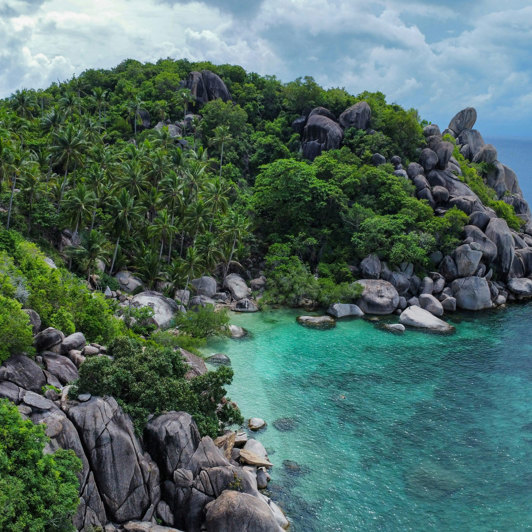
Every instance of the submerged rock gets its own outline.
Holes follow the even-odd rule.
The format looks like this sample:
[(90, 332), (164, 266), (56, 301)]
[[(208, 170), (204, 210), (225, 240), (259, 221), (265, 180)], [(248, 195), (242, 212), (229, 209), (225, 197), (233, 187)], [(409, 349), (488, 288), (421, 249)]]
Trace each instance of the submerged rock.
[(248, 426), (251, 430), (256, 431), (260, 430), (266, 426), (266, 422), (262, 419), (261, 418), (253, 417), (248, 420)]
[(299, 425), (298, 421), (293, 418), (279, 418), (273, 422), (273, 426), (278, 430), (282, 432), (292, 431), (296, 429)]
[(210, 364), (215, 365), (223, 365), (230, 366), (231, 362), (230, 358), (226, 355), (221, 353), (217, 353), (215, 354), (210, 356), (206, 359)]
[(328, 316), (300, 316), (296, 318), (299, 324), (309, 328), (320, 329), (322, 330), (334, 328), (336, 325), (336, 321), (332, 317)]

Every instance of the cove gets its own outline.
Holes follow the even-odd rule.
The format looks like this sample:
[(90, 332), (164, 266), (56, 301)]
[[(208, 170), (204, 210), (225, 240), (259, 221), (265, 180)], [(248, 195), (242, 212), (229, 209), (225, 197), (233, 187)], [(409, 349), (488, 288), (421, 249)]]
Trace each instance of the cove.
[(235, 375), (227, 394), (238, 403), (245, 418), (257, 416), (267, 420), (267, 428), (253, 435), (264, 444), (274, 465), (269, 489), (272, 497), (286, 510), (295, 531), (411, 530), (523, 530), (532, 528), (532, 305), (516, 305), (504, 310), (453, 316), (455, 335), (445, 336), (410, 330), (399, 336), (377, 328), (376, 324), (362, 319), (339, 321), (335, 329), (322, 331), (303, 328), (294, 319), (303, 312), (279, 310), (250, 314), (231, 314), (231, 322), (250, 330), (249, 336), (241, 340), (224, 339), (211, 342), (204, 352), (223, 352), (230, 356)]

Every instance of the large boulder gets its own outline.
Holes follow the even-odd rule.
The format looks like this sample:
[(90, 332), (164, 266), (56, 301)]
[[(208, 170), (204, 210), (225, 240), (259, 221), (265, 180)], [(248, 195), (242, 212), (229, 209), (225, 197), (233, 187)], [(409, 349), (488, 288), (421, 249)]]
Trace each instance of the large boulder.
[(420, 157), (420, 163), (423, 167), (426, 172), (428, 172), (435, 168), (438, 162), (438, 156), (431, 148), (426, 148), (421, 151)]
[(64, 339), (64, 334), (60, 331), (52, 327), (48, 327), (48, 328), (44, 330), (37, 334), (34, 338), (34, 346), (37, 352), (48, 350), (53, 351), (60, 351), (60, 345)]
[(515, 252), (515, 243), (511, 232), (505, 220), (501, 218), (492, 218), (487, 225), (485, 232), (486, 236), (496, 245), (498, 254), (497, 261), (503, 274), (506, 274), (510, 271)]
[(454, 257), (457, 268), (458, 277), (468, 277), (474, 275), (479, 265), (483, 255), (481, 251), (472, 249), (470, 245), (464, 244), (455, 249)]
[(231, 96), (225, 84), (219, 76), (210, 70), (204, 70), (200, 72), (196, 71), (192, 71), (187, 78), (182, 84), (182, 86), (190, 90), (195, 99), (195, 106), (198, 107), (208, 102), (219, 98), (225, 101), (231, 100)]
[[(488, 265), (495, 260), (497, 256), (497, 246), (485, 235), (481, 229), (474, 225), (466, 225), (464, 228), (465, 237), (475, 243), (482, 253), (482, 258)], [(462, 277), (467, 275), (458, 275)]]
[(448, 127), (450, 129), (455, 133), (455, 136), (458, 136), (463, 130), (468, 129), (472, 129), (475, 123), (477, 118), (477, 113), (474, 107), (468, 107), (458, 112), (451, 120)]
[(477, 130), (469, 129), (464, 129), (459, 135), (457, 140), (460, 145), (468, 145), (469, 151), (468, 158), (472, 159), (480, 150), (485, 144), (485, 143), (481, 135)]
[(231, 490), (225, 490), (218, 498), (211, 502), (206, 507), (206, 519), (205, 524), (207, 532), (282, 532), (283, 529), (277, 524), (275, 517), (268, 504), (261, 499), (252, 495)]
[(454, 330), (454, 328), (444, 321), (435, 316), (428, 311), (414, 305), (409, 307), (402, 312), (399, 319), (400, 319), (401, 324), (407, 326), (441, 332), (450, 332)]
[(131, 272), (123, 270), (117, 273), (115, 277), (120, 286), (121, 290), (129, 292), (133, 292), (143, 287), (142, 281), (134, 276)]
[(214, 296), (217, 291), (217, 284), (216, 280), (212, 277), (208, 276), (203, 276), (197, 279), (194, 279), (190, 282), (195, 289), (197, 295), (204, 296), (211, 298)]
[(393, 313), (396, 309), (399, 303), (399, 295), (395, 287), (390, 283), (384, 280), (368, 279), (363, 279), (356, 282), (363, 287), (363, 291), (361, 297), (357, 300), (357, 304), (363, 312), (368, 314), (385, 315)]
[(249, 313), (258, 312), (258, 307), (252, 300), (248, 298), (238, 300), (232, 309), (236, 312)]
[(420, 294), (418, 298), (421, 308), (429, 312), (433, 315), (437, 317), (443, 316), (444, 312), (442, 305), (434, 295), (430, 294)]
[(179, 305), (172, 299), (166, 297), (161, 293), (153, 291), (145, 291), (139, 293), (132, 298), (132, 305), (139, 307), (149, 307), (153, 309), (153, 319), (156, 325), (161, 328), (169, 327), (175, 315), (179, 310)]
[(371, 109), (367, 102), (361, 101), (348, 108), (340, 115), (339, 120), (340, 125), (345, 129), (352, 128), (366, 130), (369, 126), (371, 118)]
[(485, 163), (492, 164), (497, 161), (497, 151), (495, 147), (491, 144), (486, 144), (479, 149), (476, 153), (473, 158), (473, 163)]
[(306, 158), (312, 160), (324, 150), (339, 149), (343, 138), (343, 132), (341, 127), (336, 122), (324, 115), (316, 114), (309, 118), (304, 129), (302, 141), (303, 155)]
[(188, 465), (201, 440), (201, 436), (193, 419), (189, 413), (172, 411), (151, 419), (146, 425), (144, 432), (144, 439), (147, 450), (156, 462), (158, 466), (163, 480), (171, 478), (175, 470)]
[(485, 278), (470, 276), (472, 277), (461, 278), (454, 280), (451, 286), (452, 291), (456, 301), (457, 307), (466, 310), (478, 310), (487, 309), (492, 307), (491, 299), (491, 295), (488, 283)]
[(32, 309), (21, 309), (28, 315), (32, 330), (33, 334), (35, 335), (40, 331), (41, 327), (42, 324), (41, 319), (38, 313)]
[(57, 377), (61, 384), (65, 385), (78, 379), (79, 376), (78, 371), (75, 365), (70, 359), (65, 356), (56, 354), (51, 352), (44, 352), (42, 355), (43, 363), (49, 373)]
[(86, 342), (85, 336), (80, 332), (76, 332), (64, 338), (61, 344), (61, 354), (66, 355), (72, 350), (81, 350), (85, 346)]
[(438, 157), (437, 167), (441, 169), (445, 169), (453, 153), (454, 146), (451, 142), (444, 141), (437, 144), (435, 151)]
[(371, 254), (362, 260), (360, 264), (360, 269), (361, 273), (365, 278), (374, 279), (379, 279), (382, 269), (382, 265), (380, 260), (377, 255)]
[(451, 281), (458, 277), (458, 272), (456, 264), (453, 258), (448, 255), (446, 255), (441, 262), (439, 268), (440, 273), (447, 281)]
[(328, 308), (327, 313), (337, 319), (347, 317), (360, 317), (364, 315), (363, 311), (355, 304), (335, 303)]
[(532, 280), (527, 278), (513, 278), (508, 280), (507, 285), (510, 291), (516, 296), (520, 298), (527, 298), (532, 297)]
[(0, 366), (0, 382), (4, 381), (8, 381), (24, 389), (38, 393), (42, 393), (42, 388), (46, 383), (46, 378), (42, 369), (30, 358), (24, 355), (13, 355)]
[(142, 519), (152, 504), (157, 504), (159, 497), (159, 475), (157, 465), (142, 450), (134, 432), (132, 423), (112, 397), (104, 398), (94, 397), (87, 401), (70, 407), (68, 415), (78, 432), (101, 495), (107, 510), (108, 516), (111, 520), (121, 522), (134, 519)]
[(251, 289), (247, 285), (244, 279), (239, 275), (235, 273), (232, 273), (225, 277), (224, 282), (224, 287), (228, 289), (235, 300), (240, 300), (249, 297), (251, 294)]

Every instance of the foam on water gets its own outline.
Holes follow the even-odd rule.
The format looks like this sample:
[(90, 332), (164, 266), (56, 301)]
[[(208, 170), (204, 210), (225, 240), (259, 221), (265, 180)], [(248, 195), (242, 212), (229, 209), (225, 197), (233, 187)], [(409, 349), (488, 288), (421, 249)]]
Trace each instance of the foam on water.
[(232, 316), (232, 322), (252, 332), (248, 339), (216, 341), (206, 351), (227, 353), (236, 374), (228, 395), (239, 404), (245, 417), (264, 417), (269, 426), (256, 436), (266, 446), (273, 464), (271, 491), (292, 520), (295, 531), (408, 530), (524, 530), (532, 526), (532, 304), (502, 311), (455, 317), (456, 334), (448, 337), (408, 330), (402, 337), (379, 329), (374, 324), (363, 320), (341, 321), (333, 330), (317, 331), (301, 327), (295, 322), (296, 312), (282, 311)]

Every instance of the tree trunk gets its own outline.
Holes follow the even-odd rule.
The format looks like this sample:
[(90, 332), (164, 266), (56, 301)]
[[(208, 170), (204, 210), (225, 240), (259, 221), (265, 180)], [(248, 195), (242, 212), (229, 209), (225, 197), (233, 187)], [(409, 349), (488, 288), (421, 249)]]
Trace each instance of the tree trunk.
[(69, 161), (69, 157), (68, 155), (65, 170), (64, 178), (61, 187), (60, 194), (57, 211), (57, 214), (59, 214), (61, 209), (61, 204), (64, 192), (64, 189), (66, 185), (67, 176), (68, 172)]
[(94, 207), (92, 215), (91, 222), (90, 231), (88, 232), (92, 232), (93, 228), (94, 228), (96, 213), (97, 207)]
[(237, 239), (236, 234), (235, 234), (230, 255), (226, 265), (223, 280), (224, 278), (224, 281), (227, 276), (228, 271), (230, 263), (231, 263), (235, 248)]
[(12, 207), (17, 178), (16, 173), (13, 180), (13, 181), (10, 199), (8, 211), (8, 216), (7, 220), (6, 229), (9, 229), (11, 216), (12, 211)]
[(120, 236), (118, 236), (113, 256), (112, 261), (109, 272), (110, 274), (111, 276), (113, 271), (113, 270), (117, 255), (120, 238)]
[(219, 173), (219, 177), (221, 178), (223, 162), (223, 161), (224, 143), (222, 141), (221, 148), (220, 162)]

